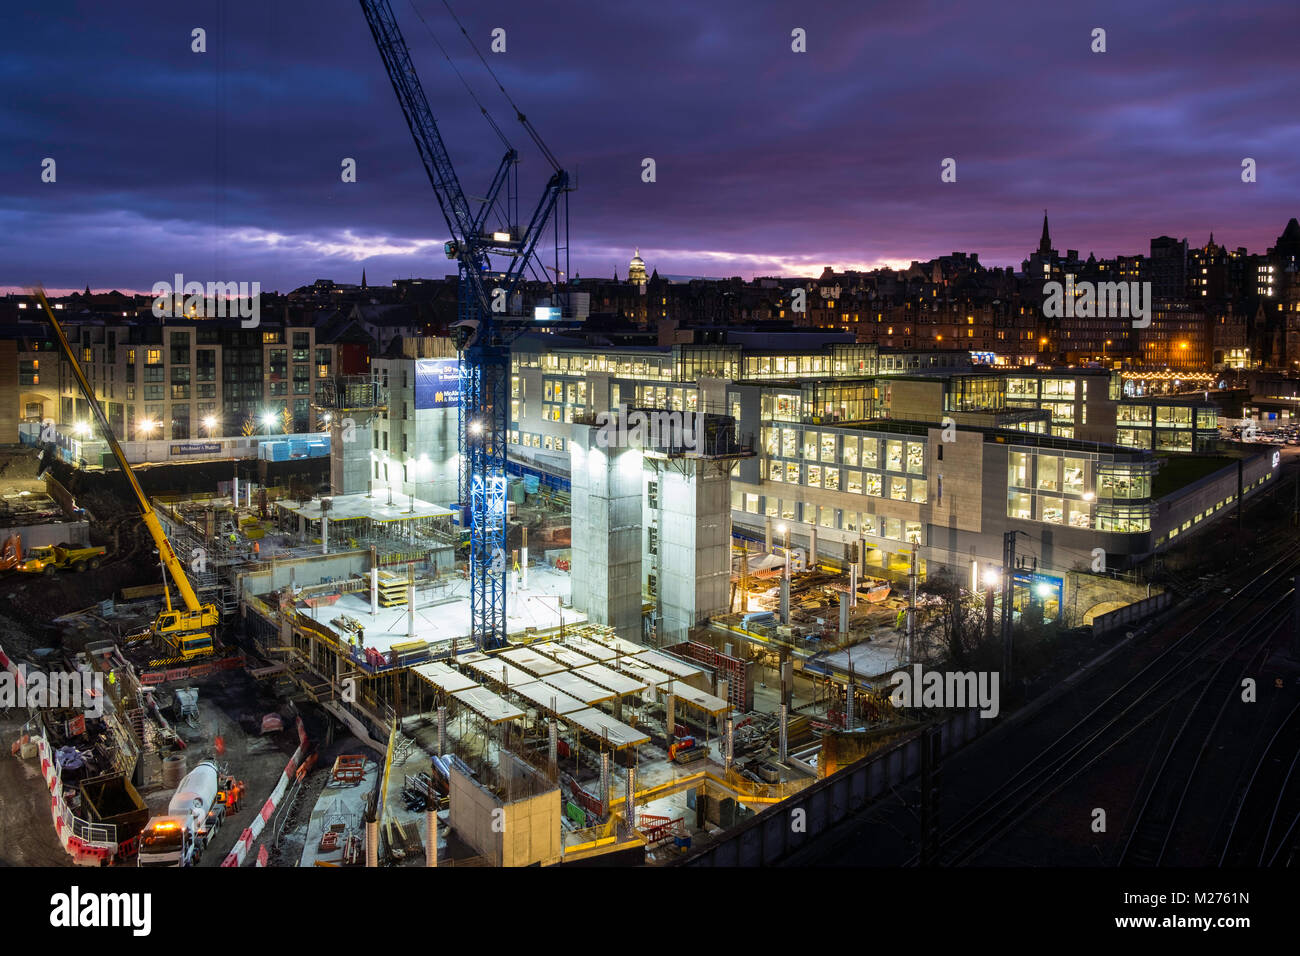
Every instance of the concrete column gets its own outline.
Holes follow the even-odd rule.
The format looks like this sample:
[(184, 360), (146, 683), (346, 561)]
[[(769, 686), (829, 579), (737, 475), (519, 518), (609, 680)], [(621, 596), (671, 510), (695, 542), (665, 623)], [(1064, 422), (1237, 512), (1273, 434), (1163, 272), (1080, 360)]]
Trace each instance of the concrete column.
[(626, 785), (625, 816), (629, 825), (635, 828), (637, 817), (637, 813), (635, 799), (635, 778), (636, 772), (634, 767), (628, 766), (626, 773)]
[(321, 518), (321, 532), (322, 554), (328, 554), (328, 527), (329, 519), (327, 514), (322, 513)]
[(526, 526), (521, 528), (522, 534), (520, 565), (520, 587), (525, 590), (528, 585), (528, 530)]
[(240, 503), (239, 490), (239, 481), (237, 473), (235, 473), (233, 481), (232, 506), (237, 509)]
[(817, 538), (818, 530), (816, 525), (811, 525), (809, 535), (809, 546), (805, 567), (810, 570), (815, 567), (817, 560)]
[(734, 747), (733, 720), (729, 715), (725, 722), (725, 728), (723, 745), (724, 755), (724, 766), (727, 771), (730, 771), (733, 761)]
[(426, 845), (426, 866), (431, 867), (438, 867), (438, 850), (437, 813), (432, 809), (428, 809), (426, 813), (427, 840)]
[(604, 811), (607, 815), (609, 810), (610, 794), (611, 789), (610, 780), (610, 756), (608, 751), (602, 751), (600, 758), (601, 762), (600, 779), (600, 796)]
[(379, 841), (377, 820), (368, 818), (365, 822), (365, 865), (369, 868), (378, 868), (378, 845)]
[(788, 707), (783, 703), (779, 706), (778, 749), (778, 760), (783, 763), (787, 760), (788, 738)]
[(839, 631), (841, 638), (847, 636), (849, 629), (849, 595), (845, 594), (840, 594), (839, 599)]
[(438, 707), (438, 757), (446, 756), (447, 750), (447, 707)]
[(668, 694), (666, 701), (666, 731), (668, 738), (668, 742), (671, 744), (675, 735), (675, 706), (676, 700), (674, 694)]
[(613, 703), (613, 718), (622, 721), (623, 704), (623, 700), (622, 696), (617, 696)]
[(765, 552), (769, 554), (772, 553), (773, 545), (773, 523), (771, 517), (766, 517), (764, 530)]
[(548, 760), (549, 770), (553, 779), (558, 775), (558, 726), (555, 718), (548, 719)]
[(789, 625), (790, 593), (790, 581), (788, 577), (782, 577), (780, 584), (780, 595), (779, 616), (781, 624), (785, 625)]
[(307, 534), (307, 521), (304, 515), (298, 515), (298, 538), (300, 544), (306, 541)]
[(856, 608), (858, 600), (859, 565), (855, 562), (850, 566), (850, 607)]
[(716, 683), (716, 696), (724, 700), (728, 700), (729, 688), (729, 681), (725, 679), (719, 679)]

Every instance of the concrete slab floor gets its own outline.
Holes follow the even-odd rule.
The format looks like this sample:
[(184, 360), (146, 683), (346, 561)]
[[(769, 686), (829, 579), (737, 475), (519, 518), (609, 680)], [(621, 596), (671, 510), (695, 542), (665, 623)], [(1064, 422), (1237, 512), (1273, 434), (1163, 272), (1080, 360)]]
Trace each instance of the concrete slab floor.
[(851, 660), (855, 676), (865, 679), (892, 671), (900, 665), (899, 657), (901, 645), (905, 642), (905, 636), (891, 629), (877, 631), (870, 641), (864, 641), (845, 649), (818, 656), (815, 662), (846, 671)]
[[(586, 615), (564, 605), (569, 601), (571, 590), (570, 574), (545, 567), (532, 567), (529, 571), (527, 588), (512, 586), (507, 595), (507, 630), (510, 635), (522, 635), (528, 627), (543, 629), (586, 622)], [(414, 639), (435, 643), (467, 638), (471, 634), (469, 580), (449, 577), (436, 585), (421, 586), (417, 581)], [(386, 652), (393, 644), (408, 641), (409, 614), (405, 605), (380, 609), (373, 615), (370, 610), (369, 592), (345, 594), (333, 605), (309, 609), (304, 613), (335, 631), (346, 644), (351, 633), (331, 622), (344, 614), (357, 620), (363, 628), (365, 645)]]
[[(302, 831), (303, 848), (299, 863), (303, 867), (315, 866), (317, 862), (341, 865), (347, 836), (354, 834), (361, 838), (363, 850), (359, 865), (365, 865), (364, 842), (365, 837), (364, 814), (368, 797), (375, 790), (382, 768), (382, 763), (366, 759), (362, 781), (355, 783), (347, 783), (334, 780), (329, 776), (333, 767), (322, 768), (327, 778)], [(330, 850), (321, 850), (319, 845), (323, 836), (331, 827), (341, 825), (342, 829), (337, 839), (337, 848)]]

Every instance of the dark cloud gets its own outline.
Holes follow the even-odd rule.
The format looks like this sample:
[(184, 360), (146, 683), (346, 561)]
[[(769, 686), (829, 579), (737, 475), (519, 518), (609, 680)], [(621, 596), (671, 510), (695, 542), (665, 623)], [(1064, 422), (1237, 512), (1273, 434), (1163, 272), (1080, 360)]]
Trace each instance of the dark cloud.
[[(1050, 208), (1056, 245), (1104, 255), (1144, 252), (1151, 236), (1164, 233), (1264, 250), (1295, 211), (1300, 125), (1291, 109), (1298, 72), (1293, 47), (1300, 9), (1285, 0), (1238, 7), (1216, 3), (1094, 4), (1088, 9), (1031, 2), (862, 4), (662, 0), (653, 4), (461, 1), (457, 11), (502, 81), (580, 184), (572, 199), (574, 265), (583, 274), (624, 272), (633, 245), (662, 273), (683, 274), (815, 273), (824, 265), (871, 265), (969, 249), (991, 264), (1016, 264), (1035, 243), (1042, 207)], [(200, 279), (248, 279), (281, 291), (322, 276), (378, 280), (450, 272), (440, 246), (447, 232), (357, 2), (334, 0), (124, 2), (47, 2), (8, 13), (0, 31), (0, 139), (0, 287), (41, 279), (48, 287), (147, 287), (179, 270)], [(482, 192), (504, 149), (439, 53), (417, 9), (522, 154), (523, 207), (529, 209), (549, 170), (438, 1), (393, 2), (467, 194)], [(1259, 161), (1259, 183), (1241, 184), (1239, 164), (1246, 155)], [(490, 30), (507, 29), (508, 53), (488, 53)], [(358, 184), (338, 181), (343, 157), (358, 160)], [(208, 53), (190, 53), (190, 30), (207, 29)], [(1107, 54), (1088, 51), (1093, 27), (1107, 29)], [(958, 161), (958, 183), (939, 182), (942, 158)], [(58, 183), (40, 183), (41, 159), (58, 161)], [(790, 52), (790, 31), (807, 30), (808, 53)], [(642, 158), (656, 158), (658, 182), (640, 182)]]

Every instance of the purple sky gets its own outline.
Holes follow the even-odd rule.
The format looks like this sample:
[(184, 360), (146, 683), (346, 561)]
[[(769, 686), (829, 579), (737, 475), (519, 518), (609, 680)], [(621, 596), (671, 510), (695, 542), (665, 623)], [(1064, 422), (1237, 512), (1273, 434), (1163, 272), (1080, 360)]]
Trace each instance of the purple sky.
[[(972, 250), (988, 265), (1016, 265), (1036, 245), (1044, 206), (1049, 209), (1055, 246), (1106, 255), (1147, 252), (1150, 237), (1165, 234), (1263, 251), (1300, 210), (1300, 122), (1295, 111), (1300, 7), (1294, 1), (1060, 5), (1033, 1), (978, 4), (657, 0), (652, 3), (461, 0), (453, 5), (504, 83), (580, 186), (571, 204), (574, 267), (582, 275), (624, 275), (634, 248), (666, 275), (816, 275), (824, 265), (865, 268)], [(286, 290), (321, 277), (377, 283), (452, 272), (440, 246), (448, 234), (359, 7), (354, 0), (45, 2), (8, 7), (0, 24), (0, 138), (0, 287), (147, 289), (181, 271), (189, 280), (260, 281), (264, 290)], [(392, 0), (467, 195), (481, 194), (503, 151), (406, 0)], [(522, 155), (522, 205), (530, 210), (548, 169), (437, 0), (414, 2)], [(190, 29), (207, 28), (208, 53), (190, 53)], [(487, 52), (493, 27), (507, 29), (507, 53)], [(342, 158), (358, 160), (358, 183), (340, 183)], [(1089, 52), (1092, 28), (1106, 28), (1108, 53)], [(940, 183), (940, 161), (956, 158), (958, 182)], [(1258, 183), (1241, 183), (1242, 158), (1258, 161)], [(641, 182), (641, 158), (656, 158), (658, 182)], [(44, 157), (57, 161), (57, 183), (39, 181)], [(792, 53), (790, 32), (806, 29), (808, 53)]]

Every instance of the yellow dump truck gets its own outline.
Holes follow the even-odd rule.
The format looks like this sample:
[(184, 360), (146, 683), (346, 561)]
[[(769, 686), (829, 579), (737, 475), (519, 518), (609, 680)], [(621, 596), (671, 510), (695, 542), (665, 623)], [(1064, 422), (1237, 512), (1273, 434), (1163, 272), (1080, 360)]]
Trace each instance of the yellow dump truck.
[(48, 545), (30, 549), (17, 566), (17, 570), (29, 573), (43, 573), (50, 576), (60, 569), (71, 569), (79, 572), (100, 567), (107, 550), (102, 547), (74, 547), (70, 545)]

